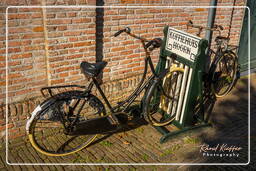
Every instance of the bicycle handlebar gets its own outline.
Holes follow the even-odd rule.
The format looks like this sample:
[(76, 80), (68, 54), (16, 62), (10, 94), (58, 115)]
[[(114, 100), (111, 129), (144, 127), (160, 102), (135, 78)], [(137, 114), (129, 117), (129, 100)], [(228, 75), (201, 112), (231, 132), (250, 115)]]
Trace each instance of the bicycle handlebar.
[[(124, 32), (133, 37), (137, 39), (141, 40), (142, 43), (145, 49), (149, 48), (151, 45), (154, 47), (150, 48), (151, 52), (154, 48), (159, 48), (161, 46), (162, 40), (161, 38), (156, 38), (152, 40), (149, 41), (148, 39), (138, 36), (132, 33), (131, 34), (131, 29), (128, 27), (127, 27), (123, 29), (118, 31), (113, 35), (116, 37), (120, 35), (120, 34)], [(146, 42), (148, 43), (145, 43)]]
[(129, 34), (131, 31), (132, 30), (128, 27), (127, 27), (124, 29), (120, 30), (114, 34), (115, 37), (119, 36), (121, 33), (125, 32)]
[(206, 27), (198, 25), (194, 25), (192, 21), (190, 19), (187, 24), (187, 30), (189, 26), (190, 27), (198, 28), (199, 30), (197, 35), (200, 36), (200, 32), (201, 33), (203, 29), (212, 31), (216, 31), (220, 34), (218, 35), (221, 35), (221, 30), (225, 29), (220, 25), (215, 24), (212, 28), (208, 27)]
[(149, 48), (152, 44), (153, 48), (159, 48), (160, 47), (162, 43), (162, 39), (160, 38), (156, 38), (148, 42), (145, 46), (145, 48)]

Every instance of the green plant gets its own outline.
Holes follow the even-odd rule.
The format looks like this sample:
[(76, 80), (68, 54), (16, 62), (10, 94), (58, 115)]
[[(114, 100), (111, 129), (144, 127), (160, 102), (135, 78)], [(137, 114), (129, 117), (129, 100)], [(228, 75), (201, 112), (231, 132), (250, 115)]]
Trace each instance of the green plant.
[(84, 158), (80, 156), (79, 156), (71, 161), (73, 162), (71, 163), (85, 163), (90, 161), (89, 157), (87, 156)]
[(114, 144), (108, 141), (103, 141), (99, 143), (104, 146), (109, 147), (113, 145)]
[(140, 127), (135, 130), (139, 133), (143, 133), (144, 132), (144, 128)]
[(181, 145), (177, 144), (176, 144), (174, 145), (168, 149), (163, 152), (160, 156), (163, 157), (171, 154), (175, 154), (173, 153), (181, 148)]
[(143, 157), (143, 160), (147, 161), (149, 157), (147, 154), (143, 154), (142, 159)]
[(183, 139), (184, 143), (189, 144), (198, 144), (199, 143), (199, 139), (195, 137), (190, 137), (188, 136)]

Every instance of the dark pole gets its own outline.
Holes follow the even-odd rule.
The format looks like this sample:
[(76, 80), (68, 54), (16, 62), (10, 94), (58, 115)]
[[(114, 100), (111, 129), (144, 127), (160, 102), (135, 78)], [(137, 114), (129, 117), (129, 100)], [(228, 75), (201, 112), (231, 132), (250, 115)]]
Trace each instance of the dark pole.
[[(96, 15), (96, 22), (95, 20), (96, 30), (95, 36), (96, 42), (95, 46), (96, 56), (96, 62), (99, 62), (103, 60), (103, 52), (104, 42), (103, 40), (104, 34), (103, 30), (104, 26), (104, 8), (100, 8), (100, 6), (104, 6), (104, 0), (96, 0), (96, 11), (95, 9)], [(97, 77), (99, 84), (103, 83), (102, 82), (103, 75), (102, 73)]]
[(104, 8), (99, 8), (99, 6), (104, 6), (104, 0), (96, 0), (96, 22), (95, 20), (96, 26), (96, 34), (95, 32), (96, 40), (96, 62), (102, 61), (103, 57), (103, 44), (104, 44), (103, 40), (104, 34), (103, 36), (104, 20)]
[(229, 26), (228, 37), (227, 35), (228, 39), (230, 37), (231, 29), (232, 22), (233, 20), (234, 8), (236, 1), (236, 0), (233, 1), (233, 6), (231, 14), (230, 22)]
[[(208, 14), (208, 18), (207, 27), (208, 27), (212, 28), (214, 24), (216, 13), (216, 8), (209, 8)], [(207, 30), (206, 29), (206, 33), (205, 37), (209, 44), (207, 50), (206, 48), (206, 53), (209, 54), (209, 47), (211, 46), (212, 32), (213, 31)], [(210, 63), (210, 59), (211, 60), (209, 55), (207, 55), (206, 63), (205, 67), (205, 71), (208, 72), (209, 67)], [(217, 6), (217, 1), (219, 0), (211, 0), (210, 5), (210, 6), (215, 7)]]

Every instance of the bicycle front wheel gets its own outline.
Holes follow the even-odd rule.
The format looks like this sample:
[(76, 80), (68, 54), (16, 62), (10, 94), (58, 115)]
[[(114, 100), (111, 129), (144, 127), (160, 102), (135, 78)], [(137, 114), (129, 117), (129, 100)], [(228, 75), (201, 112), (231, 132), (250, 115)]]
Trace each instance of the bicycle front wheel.
[(86, 135), (86, 133), (76, 134), (72, 135), (72, 123), (74, 125), (80, 122), (100, 116), (103, 116), (105, 113), (105, 109), (103, 105), (99, 99), (93, 95), (86, 95), (81, 91), (70, 91), (59, 94), (43, 103), (44, 104), (48, 101), (55, 100), (53, 104), (49, 105), (43, 109), (39, 110), (33, 119), (28, 129), (28, 133), (29, 139), (33, 147), (38, 151), (46, 155), (51, 156), (62, 156), (71, 154), (76, 152), (86, 147), (93, 142), (97, 135)]
[(144, 117), (151, 125), (158, 126), (164, 126), (170, 123), (174, 120), (176, 115), (175, 110), (173, 110), (178, 103), (179, 92), (181, 87), (181, 81), (183, 76), (184, 70), (184, 69), (176, 67), (175, 67), (170, 69), (170, 70), (163, 79), (153, 83), (151, 87), (149, 88), (145, 102), (144, 111)]
[(210, 73), (212, 73), (211, 81), (211, 88), (214, 93), (216, 97), (223, 97), (229, 93), (233, 87), (236, 80), (236, 76), (238, 68), (238, 59), (236, 55), (236, 54), (231, 51), (227, 51), (229, 52), (225, 52), (221, 57), (219, 57), (213, 65), (211, 71), (210, 69)]

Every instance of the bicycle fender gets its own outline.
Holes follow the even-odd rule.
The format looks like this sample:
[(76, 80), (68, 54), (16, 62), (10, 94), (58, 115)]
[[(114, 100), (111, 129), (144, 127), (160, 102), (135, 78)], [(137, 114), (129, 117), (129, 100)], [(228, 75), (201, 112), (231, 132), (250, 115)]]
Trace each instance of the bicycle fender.
[(32, 122), (37, 115), (37, 114), (41, 113), (39, 112), (45, 110), (48, 106), (52, 105), (56, 100), (57, 99), (51, 99), (53, 98), (49, 99), (45, 101), (36, 107), (32, 113), (31, 112), (31, 116), (28, 120), (26, 124), (26, 132), (29, 133), (29, 129)]

